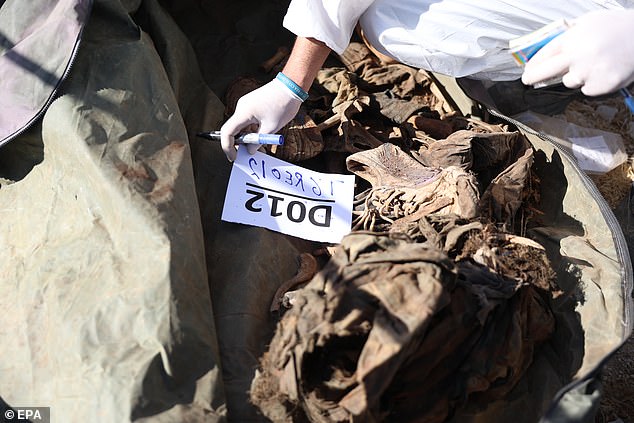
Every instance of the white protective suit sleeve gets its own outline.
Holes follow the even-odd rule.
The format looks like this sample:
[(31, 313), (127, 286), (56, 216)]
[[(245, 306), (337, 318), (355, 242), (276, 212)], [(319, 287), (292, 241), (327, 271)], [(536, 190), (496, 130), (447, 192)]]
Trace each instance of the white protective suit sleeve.
[(397, 0), (292, 0), (284, 20), (284, 26), (296, 35), (320, 40), (340, 54), (348, 44), (357, 18), (368, 40), (377, 50), (407, 65), (456, 77), (468, 76), (479, 79), (500, 80), (512, 80), (521, 78), (522, 70), (514, 61), (508, 49), (509, 40), (526, 34), (562, 17), (572, 19), (594, 10), (609, 9), (619, 9), (634, 7), (634, 0), (574, 0), (566, 1), (544, 0)]
[(292, 0), (283, 21), (283, 26), (298, 36), (306, 38), (313, 38), (322, 42), (335, 52), (341, 54), (348, 45), (355, 27), (361, 15), (375, 0)]

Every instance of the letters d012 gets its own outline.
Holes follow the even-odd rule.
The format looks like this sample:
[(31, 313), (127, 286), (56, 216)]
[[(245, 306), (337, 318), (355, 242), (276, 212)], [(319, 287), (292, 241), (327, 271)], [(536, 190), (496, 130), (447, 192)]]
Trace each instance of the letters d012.
[(270, 217), (285, 217), (290, 221), (296, 223), (302, 223), (307, 219), (313, 225), (319, 227), (330, 227), (332, 212), (332, 205), (317, 204), (310, 206), (301, 201), (295, 200), (290, 200), (281, 196), (249, 189), (245, 192), (251, 196), (248, 199), (245, 203), (245, 209), (251, 212), (258, 213), (264, 212), (260, 200), (270, 201)]

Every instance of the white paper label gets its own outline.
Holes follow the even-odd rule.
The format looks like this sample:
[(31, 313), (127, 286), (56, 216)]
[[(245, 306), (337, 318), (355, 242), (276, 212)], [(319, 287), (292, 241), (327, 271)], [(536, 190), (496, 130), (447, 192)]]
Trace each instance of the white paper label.
[(232, 168), (222, 214), (222, 220), (267, 228), (279, 232), (305, 239), (322, 242), (337, 243), (351, 230), (352, 208), (354, 193), (354, 175), (327, 174), (312, 171), (259, 152), (252, 155), (241, 145)]
[(591, 136), (593, 137), (571, 138), (573, 154), (577, 158), (580, 168), (587, 171), (602, 172), (607, 172), (611, 170), (615, 167), (615, 159), (614, 154), (602, 136)]

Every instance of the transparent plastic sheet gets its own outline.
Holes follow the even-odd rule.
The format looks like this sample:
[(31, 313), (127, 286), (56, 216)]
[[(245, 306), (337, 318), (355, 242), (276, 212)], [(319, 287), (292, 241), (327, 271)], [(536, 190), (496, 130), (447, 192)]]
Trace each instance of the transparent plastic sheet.
[(581, 169), (590, 173), (606, 173), (616, 168), (626, 161), (628, 157), (622, 137), (618, 134), (598, 129), (585, 127), (569, 122), (562, 116), (549, 116), (530, 111), (526, 111), (512, 117), (534, 129), (548, 134), (559, 142), (562, 148), (568, 151), (576, 160)]

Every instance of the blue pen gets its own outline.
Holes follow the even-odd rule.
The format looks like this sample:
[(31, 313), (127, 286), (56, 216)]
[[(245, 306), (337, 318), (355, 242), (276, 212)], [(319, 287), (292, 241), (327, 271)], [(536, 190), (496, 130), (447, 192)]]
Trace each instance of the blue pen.
[(620, 91), (621, 93), (624, 97), (624, 101), (626, 105), (632, 114), (634, 114), (634, 98), (626, 88), (621, 88)]
[[(235, 144), (255, 144), (278, 145), (284, 145), (284, 139), (282, 135), (276, 134), (247, 133), (246, 133), (235, 137)], [(197, 136), (203, 138), (210, 140), (215, 140), (220, 141), (221, 137), (220, 131), (214, 131), (210, 132), (203, 132), (197, 133)]]

